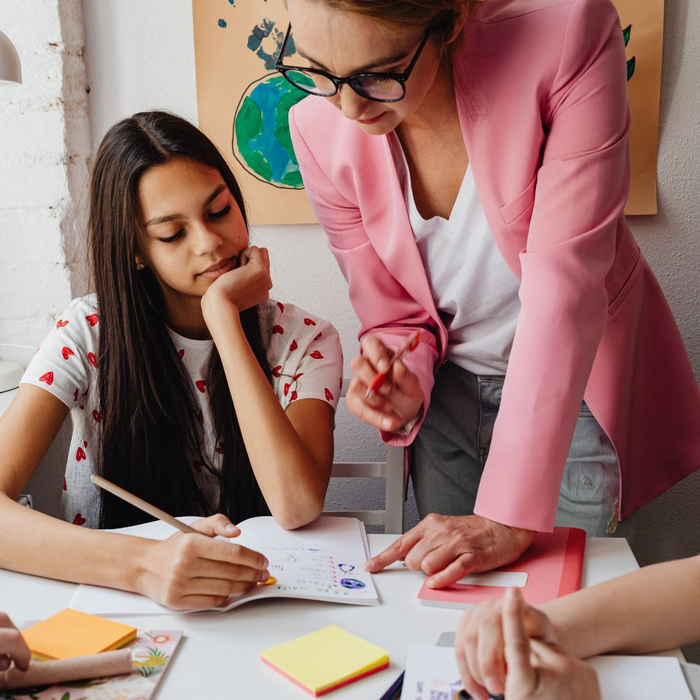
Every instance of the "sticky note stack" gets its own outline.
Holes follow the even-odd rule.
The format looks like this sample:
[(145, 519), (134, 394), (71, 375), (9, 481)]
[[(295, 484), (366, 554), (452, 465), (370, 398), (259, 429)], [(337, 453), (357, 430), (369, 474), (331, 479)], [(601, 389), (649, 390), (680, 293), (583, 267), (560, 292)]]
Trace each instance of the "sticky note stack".
[(134, 639), (137, 633), (136, 628), (104, 618), (69, 609), (65, 609), (21, 632), (32, 653), (32, 658), (43, 661), (79, 657), (117, 649)]
[(388, 667), (389, 659), (386, 651), (334, 625), (325, 628), (262, 652), (262, 660), (293, 682), (315, 696), (319, 696)]

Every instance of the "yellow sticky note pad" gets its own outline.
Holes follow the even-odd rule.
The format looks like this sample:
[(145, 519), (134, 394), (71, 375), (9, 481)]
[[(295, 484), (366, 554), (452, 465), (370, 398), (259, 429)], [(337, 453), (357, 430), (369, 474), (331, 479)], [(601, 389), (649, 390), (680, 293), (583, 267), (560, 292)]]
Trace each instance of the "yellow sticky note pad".
[(320, 630), (275, 647), (266, 650), (261, 653), (262, 660), (293, 682), (315, 696), (321, 695), (385, 668), (389, 666), (389, 657), (385, 650), (358, 637), (335, 625), (331, 625)]
[(137, 633), (136, 628), (104, 618), (70, 609), (64, 609), (58, 613), (26, 629), (22, 633), (34, 659), (41, 660), (63, 659), (93, 654), (117, 649), (135, 638)]

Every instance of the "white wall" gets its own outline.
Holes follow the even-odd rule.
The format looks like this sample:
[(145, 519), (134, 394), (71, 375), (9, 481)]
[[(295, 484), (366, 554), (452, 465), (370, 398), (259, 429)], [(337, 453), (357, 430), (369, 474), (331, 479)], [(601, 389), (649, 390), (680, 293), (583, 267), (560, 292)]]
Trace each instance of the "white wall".
[[(23, 84), (0, 89), (0, 358), (26, 364), (78, 287), (84, 253), (80, 243), (83, 226), (81, 203), (91, 152), (85, 70), (82, 55), (84, 42), (81, 0), (35, 0), (31, 6), (20, 0), (0, 0), (0, 27), (14, 43), (21, 58)], [(46, 512), (59, 513), (61, 486), (70, 432), (67, 424), (60, 432), (36, 476), (25, 489), (33, 495), (35, 507)]]
[[(681, 330), (696, 376), (700, 380), (700, 44), (700, 4), (695, 0), (665, 0), (665, 16), (660, 141), (658, 172), (659, 196), (659, 215), (651, 217), (635, 217), (631, 219), (633, 231), (662, 286)], [(696, 473), (640, 512), (636, 535), (636, 554), (642, 563), (700, 553), (700, 473)]]
[(0, 88), (0, 301), (0, 343), (39, 344), (56, 316), (71, 299), (71, 269), (78, 256), (78, 236), (82, 226), (78, 216), (78, 202), (85, 179), (90, 152), (84, 65), (82, 60), (83, 34), (80, 0), (37, 0), (31, 7), (18, 0), (0, 0), (0, 27), (14, 43), (21, 57), (23, 85)]

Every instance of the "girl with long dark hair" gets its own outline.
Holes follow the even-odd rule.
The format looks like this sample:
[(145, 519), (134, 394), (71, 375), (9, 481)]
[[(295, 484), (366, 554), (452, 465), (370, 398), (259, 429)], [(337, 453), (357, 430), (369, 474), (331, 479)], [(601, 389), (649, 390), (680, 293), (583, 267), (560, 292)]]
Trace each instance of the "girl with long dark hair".
[[(342, 375), (340, 342), (333, 326), (291, 305), (267, 300), (271, 283), (267, 250), (250, 246), (243, 198), (230, 168), (210, 140), (186, 120), (161, 112), (147, 112), (123, 120), (109, 130), (98, 151), (91, 179), (89, 238), (95, 293), (73, 301), (30, 363), (16, 397), (0, 421), (0, 530), (8, 534), (0, 547), (1, 567), (33, 574), (136, 591), (178, 610), (212, 606), (268, 577), (263, 555), (213, 538), (238, 532), (231, 522), (270, 512), (285, 529), (303, 526), (320, 515), (332, 464), (334, 414)], [(210, 538), (176, 534), (162, 543), (88, 530), (119, 527), (147, 520), (141, 512), (94, 487), (88, 477), (96, 472), (170, 513), (208, 515), (196, 527)], [(70, 410), (73, 434), (63, 486), (62, 522), (17, 505), (14, 501), (34, 473)]]

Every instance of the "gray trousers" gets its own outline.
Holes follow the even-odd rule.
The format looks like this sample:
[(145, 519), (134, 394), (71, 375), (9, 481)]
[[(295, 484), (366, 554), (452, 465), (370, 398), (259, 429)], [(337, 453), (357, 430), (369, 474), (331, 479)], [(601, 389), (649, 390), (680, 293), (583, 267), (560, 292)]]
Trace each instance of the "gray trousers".
[[(438, 372), (428, 412), (412, 447), (411, 460), (411, 475), (418, 509), (421, 519), (432, 512), (445, 515), (472, 515), (481, 477), (488, 455), (501, 397), (504, 378), (499, 376), (477, 376), (447, 361)], [(609, 439), (584, 402), (580, 412), (563, 476), (555, 525), (582, 528), (592, 537), (616, 534), (619, 473), (616, 454)], [(513, 484), (504, 484), (504, 488), (517, 488), (518, 473), (513, 473)]]

